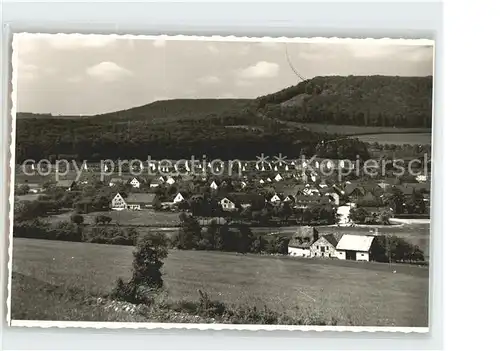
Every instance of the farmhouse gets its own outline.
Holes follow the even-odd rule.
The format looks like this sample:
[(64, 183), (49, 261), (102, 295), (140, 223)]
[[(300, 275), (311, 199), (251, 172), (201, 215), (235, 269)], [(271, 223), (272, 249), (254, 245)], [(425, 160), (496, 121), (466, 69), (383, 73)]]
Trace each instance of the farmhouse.
[(315, 187), (306, 186), (306, 187), (302, 192), (306, 195), (308, 196), (317, 195), (320, 193), (319, 189), (318, 189)]
[(338, 243), (336, 247), (337, 253), (337, 257), (340, 259), (346, 260), (369, 261), (370, 257), (370, 249), (374, 240), (374, 236), (366, 235), (362, 235), (344, 234)]
[(111, 209), (116, 210), (123, 210), (127, 208), (127, 205), (124, 199), (121, 195), (120, 193), (117, 193), (111, 202)]
[(134, 210), (138, 210), (150, 208), (153, 208), (156, 200), (156, 195), (153, 193), (131, 193), (126, 200), (126, 203), (127, 209)]
[(211, 185), (210, 183), (210, 188), (213, 190), (217, 190), (218, 188), (218, 186), (216, 182), (214, 181), (212, 181)]
[(333, 234), (326, 234), (328, 235), (323, 235), (310, 246), (311, 257), (324, 257), (333, 258), (337, 257), (337, 253), (336, 248), (337, 244), (337, 240)]
[(225, 197), (219, 201), (219, 203), (221, 206), (223, 211), (235, 211), (237, 208), (235, 203), (227, 197)]
[(137, 188), (141, 187), (140, 186), (140, 181), (136, 178), (132, 178), (134, 179), (131, 179), (129, 183), (132, 187)]
[(169, 176), (165, 182), (170, 185), (174, 184), (176, 182), (174, 178), (170, 176)]
[(294, 203), (295, 201), (295, 196), (291, 195), (288, 195), (288, 197), (287, 195), (283, 201), (285, 202)]
[(173, 203), (179, 203), (183, 201), (185, 201), (186, 195), (185, 197), (185, 193), (184, 196), (180, 191), (179, 194), (178, 192), (173, 200)]
[(309, 196), (305, 195), (297, 195), (297, 196), (295, 200), (295, 208), (301, 208), (303, 209), (312, 207), (320, 205), (325, 205), (330, 204), (330, 198), (326, 196), (314, 195)]
[(247, 208), (252, 207), (256, 209), (259, 209), (264, 207), (265, 200), (262, 196), (257, 194), (237, 193), (231, 193), (219, 201), (221, 206), (224, 211), (232, 211), (236, 210), (240, 208)]
[(310, 248), (312, 244), (318, 240), (318, 231), (313, 227), (305, 226), (300, 228), (292, 237), (289, 242), (288, 247), (288, 255), (292, 256), (305, 257), (311, 257), (311, 252)]
[(274, 203), (276, 203), (281, 202), (281, 198), (276, 194), (274, 194), (269, 200), (269, 202)]
[(274, 180), (278, 182), (284, 179), (283, 178), (279, 173), (275, 176)]

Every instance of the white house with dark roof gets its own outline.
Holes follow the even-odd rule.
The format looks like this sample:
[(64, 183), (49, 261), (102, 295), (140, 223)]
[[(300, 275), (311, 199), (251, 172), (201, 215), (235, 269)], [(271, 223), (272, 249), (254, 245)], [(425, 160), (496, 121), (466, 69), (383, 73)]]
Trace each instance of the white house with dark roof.
[(174, 178), (170, 176), (166, 179), (166, 181), (165, 182), (170, 185), (174, 184), (176, 182)]
[(111, 202), (111, 209), (114, 210), (123, 210), (127, 208), (127, 205), (124, 199), (120, 193), (117, 193)]
[(132, 178), (134, 179), (131, 179), (129, 183), (132, 187), (136, 188), (140, 188), (140, 181), (136, 178)]
[(276, 203), (281, 202), (281, 198), (276, 194), (275, 194), (270, 198), (269, 202), (274, 203)]
[(156, 194), (152, 193), (130, 193), (126, 200), (127, 208), (127, 209), (134, 210), (140, 210), (150, 208), (151, 210), (154, 206), (154, 203), (156, 198)]
[(185, 199), (184, 195), (180, 192), (179, 193), (178, 192), (173, 200), (173, 203), (179, 203), (185, 200)]
[(375, 236), (370, 235), (366, 235), (344, 234), (337, 244), (336, 249), (338, 258), (343, 260), (370, 261), (370, 250)]
[(217, 184), (215, 181), (215, 180), (210, 184), (210, 188), (213, 190), (217, 190), (219, 186)]
[(223, 211), (235, 211), (237, 208), (235, 202), (234, 202), (230, 199), (227, 197), (225, 197), (219, 201), (219, 203), (221, 206)]
[(140, 210), (149, 208), (153, 208), (157, 196), (153, 193), (131, 193), (126, 199), (121, 196), (121, 194), (117, 193), (111, 202), (111, 208), (114, 210), (122, 210), (126, 209), (131, 210)]

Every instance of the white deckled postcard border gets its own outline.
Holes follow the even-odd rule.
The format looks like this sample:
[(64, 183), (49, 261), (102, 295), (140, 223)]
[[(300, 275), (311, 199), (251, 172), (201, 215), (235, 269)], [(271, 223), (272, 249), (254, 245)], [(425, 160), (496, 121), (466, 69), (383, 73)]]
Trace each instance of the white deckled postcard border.
[[(266, 325), (224, 324), (164, 323), (101, 322), (71, 321), (11, 320), (11, 297), (12, 280), (14, 198), (15, 160), (16, 111), (17, 104), (18, 52), (17, 39), (23, 37), (46, 37), (61, 36), (81, 38), (111, 37), (118, 39), (181, 41), (208, 41), (231, 42), (261, 42), (284, 43), (314, 43), (367, 42), (379, 44), (398, 45), (433, 46), (433, 61), (435, 66), (435, 41), (431, 39), (353, 38), (325, 37), (256, 37), (232, 36), (156, 35), (112, 34), (48, 33), (35, 33), (24, 32), (13, 34), (12, 47), (12, 60), (11, 129), (9, 155), (10, 176), (9, 181), (9, 243), (7, 315), (8, 326), (18, 327), (63, 328), (116, 329), (179, 329), (261, 331), (301, 331), (326, 332), (330, 331), (343, 332), (372, 332), (411, 333), (429, 333), (429, 327), (399, 327), (337, 326)], [(429, 287), (433, 286), (429, 278)], [(430, 307), (428, 312), (430, 317)], [(435, 81), (435, 72), (433, 74)]]

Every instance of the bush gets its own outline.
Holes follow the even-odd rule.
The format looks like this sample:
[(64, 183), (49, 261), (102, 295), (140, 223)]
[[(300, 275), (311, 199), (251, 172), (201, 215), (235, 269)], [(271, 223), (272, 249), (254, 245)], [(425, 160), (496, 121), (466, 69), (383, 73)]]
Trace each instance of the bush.
[(85, 241), (93, 243), (98, 243), (116, 245), (135, 245), (138, 236), (138, 232), (133, 228), (126, 228), (124, 229), (116, 227), (110, 227), (106, 226), (102, 227), (100, 226), (98, 227), (93, 227), (86, 231)]
[(145, 235), (138, 241), (136, 249), (133, 254), (134, 258), (133, 265), (133, 275), (130, 281), (126, 283), (120, 278), (118, 279), (115, 287), (111, 295), (114, 298), (124, 300), (133, 303), (139, 303), (150, 304), (153, 300), (152, 294), (158, 289), (164, 286), (160, 270), (163, 265), (163, 259), (167, 257), (168, 252), (167, 248), (168, 242), (163, 234), (150, 232)]
[(227, 310), (226, 306), (223, 302), (211, 300), (206, 292), (201, 291), (203, 290), (198, 290), (200, 295), (198, 308), (197, 309), (197, 313), (200, 315), (212, 318), (218, 316), (222, 316)]
[(130, 282), (125, 283), (122, 278), (119, 278), (116, 283), (115, 287), (109, 297), (129, 302), (135, 304), (150, 304), (154, 301), (151, 295), (152, 291), (144, 286), (134, 284)]
[(145, 285), (154, 288), (161, 288), (163, 284), (162, 276), (160, 270), (164, 263), (162, 260), (168, 256), (168, 242), (164, 234), (150, 232), (143, 236), (138, 243), (134, 253), (133, 272), (132, 282), (137, 285)]
[(76, 224), (79, 225), (83, 223), (84, 221), (84, 217), (82, 215), (78, 214), (75, 214), (71, 215), (71, 221)]
[(406, 262), (410, 263), (415, 262), (424, 262), (425, 258), (423, 252), (419, 247), (408, 242), (402, 238), (393, 235), (389, 236), (386, 235), (376, 236), (373, 242), (371, 250), (371, 256), (373, 260), (381, 262)]

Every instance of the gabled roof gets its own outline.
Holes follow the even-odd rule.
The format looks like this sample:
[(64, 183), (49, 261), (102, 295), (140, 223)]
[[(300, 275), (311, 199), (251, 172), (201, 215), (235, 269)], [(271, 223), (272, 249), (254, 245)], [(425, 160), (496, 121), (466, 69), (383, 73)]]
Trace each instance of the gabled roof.
[(299, 203), (325, 203), (329, 202), (329, 198), (325, 196), (317, 195), (297, 195), (296, 198), (296, 202)]
[(400, 190), (404, 195), (412, 195), (414, 193), (415, 189), (414, 187), (410, 186), (404, 186), (400, 185), (395, 187)]
[(155, 201), (156, 194), (152, 193), (130, 193), (128, 197), (124, 200), (128, 203), (138, 203), (151, 204)]
[(226, 197), (234, 203), (238, 205), (239, 204), (252, 204), (260, 202), (264, 202), (264, 197), (258, 194), (238, 193), (231, 193), (226, 196)]
[(346, 250), (359, 251), (368, 252), (371, 246), (375, 236), (360, 235), (348, 234), (344, 234), (338, 243), (336, 247), (337, 250)]
[(357, 190), (363, 195), (364, 195), (365, 191), (359, 184), (352, 183), (345, 185), (344, 191), (345, 195), (349, 196), (350, 195)]
[(326, 240), (335, 247), (336, 247), (338, 243), (337, 239), (334, 234), (324, 234), (326, 235), (321, 235), (316, 242), (322, 238), (324, 238)]
[(301, 193), (304, 187), (305, 186), (299, 185), (293, 185), (295, 186), (287, 187), (283, 188), (281, 192), (285, 197), (290, 195), (295, 196)]
[(316, 228), (308, 226), (300, 227), (290, 240), (288, 246), (291, 247), (301, 248), (306, 249), (310, 247), (316, 239), (318, 232)]

